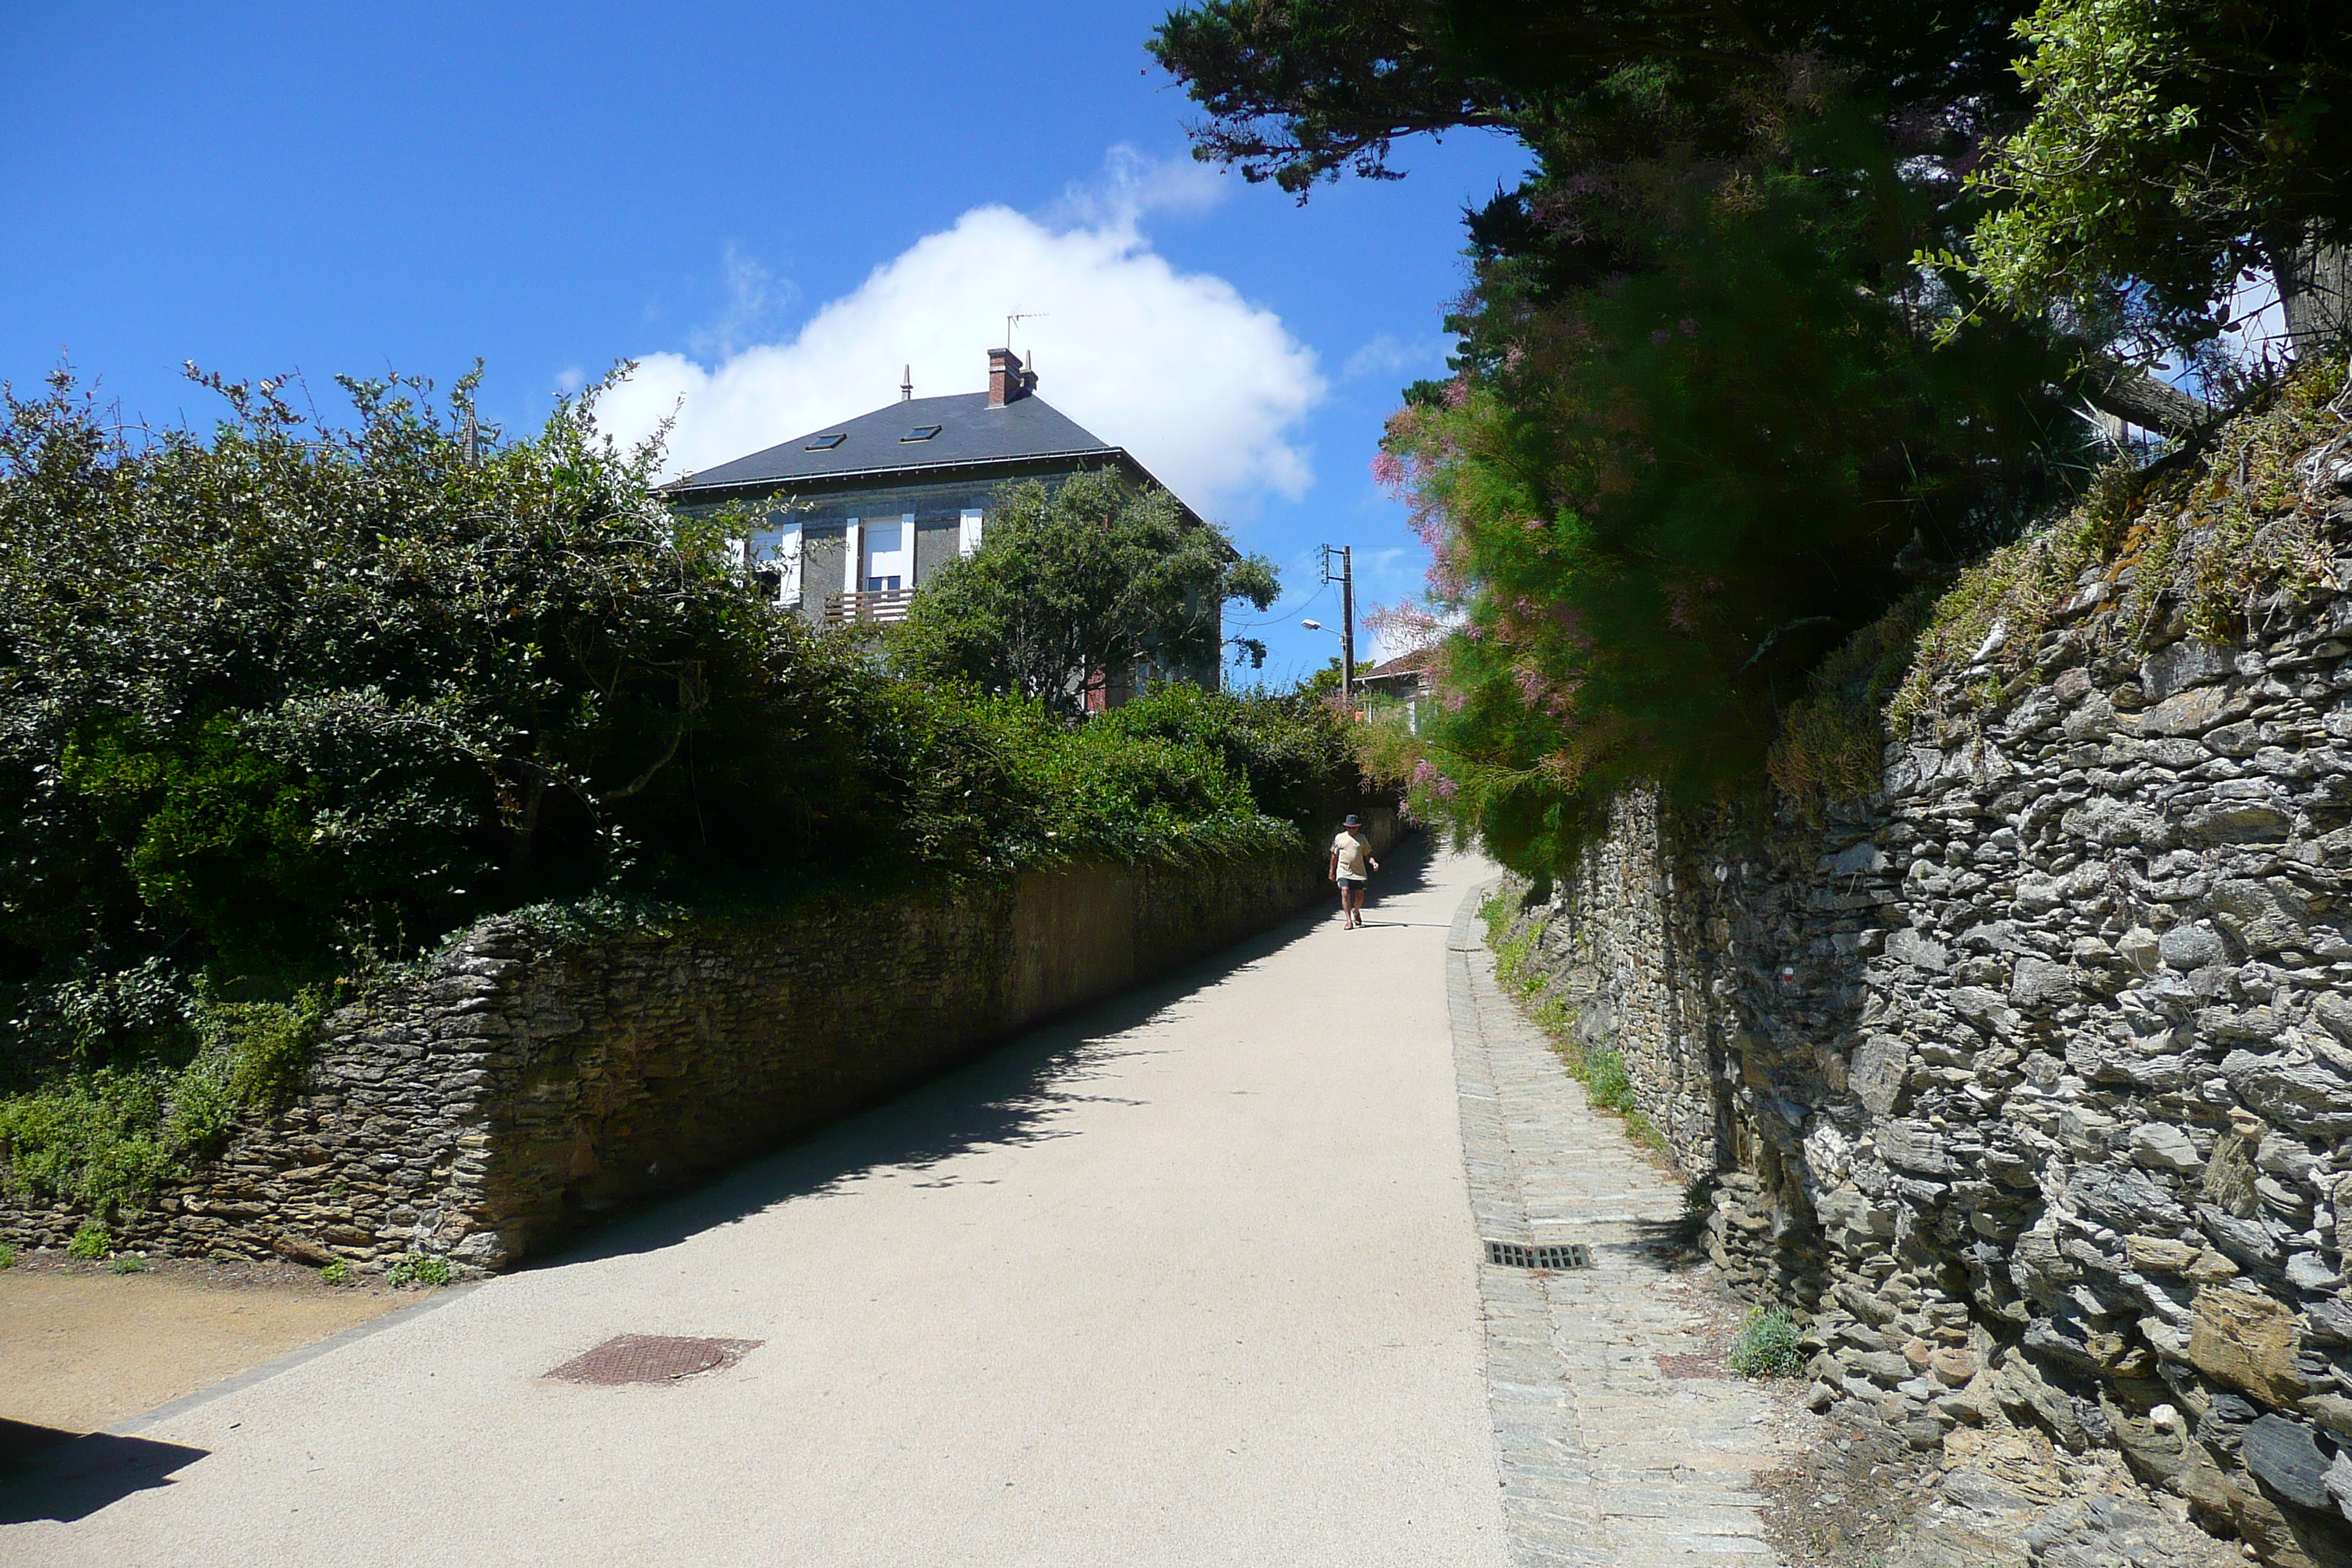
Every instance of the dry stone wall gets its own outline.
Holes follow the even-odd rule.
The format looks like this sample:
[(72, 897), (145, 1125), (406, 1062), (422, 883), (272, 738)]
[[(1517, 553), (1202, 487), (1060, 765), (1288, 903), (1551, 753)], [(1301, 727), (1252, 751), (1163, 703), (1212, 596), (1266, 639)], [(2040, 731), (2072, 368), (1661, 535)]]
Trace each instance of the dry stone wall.
[[(1305, 858), (1172, 868), (1091, 867), (931, 891), (819, 899), (763, 919), (690, 919), (597, 931), (549, 929), (508, 917), (485, 921), (422, 973), (330, 1017), (298, 1098), (278, 1116), (242, 1125), (220, 1156), (152, 1206), (103, 1215), (118, 1245), (190, 1256), (283, 1257), (371, 1266), (415, 1251), (497, 1268), (549, 1246), (604, 1209), (677, 1189), (931, 1074), (1033, 1022), (1100, 997), (1264, 929), (1327, 893), (1319, 862)], [(0, 1207), (0, 1241), (60, 1247), (89, 1215), (65, 1207)], [(1393, 817), (1375, 812), (1370, 825), (1382, 847), (1394, 839)]]
[[(2325, 595), (2244, 647), (2179, 639), (2128, 663), (2067, 629), (2100, 595), (2087, 591), (2045, 637), (2043, 679), (1934, 743), (1890, 747), (1884, 793), (1866, 807), (1766, 824), (1675, 815), (1633, 796), (1571, 877), (1518, 890), (1531, 962), (1582, 1034), (1623, 1054), (1639, 1100), (1687, 1171), (1715, 1179), (1707, 1231), (1715, 1258), (1751, 1290), (1810, 1312), (1816, 1406), (1872, 1413), (1929, 1448), (1992, 1425), (2035, 1434), (2058, 1454), (2120, 1458), (2146, 1487), (2275, 1563), (2352, 1562), (2352, 1305), (2343, 1251), (2352, 1222), (2352, 599)], [(1978, 667), (1950, 681), (1979, 691), (1995, 672)]]

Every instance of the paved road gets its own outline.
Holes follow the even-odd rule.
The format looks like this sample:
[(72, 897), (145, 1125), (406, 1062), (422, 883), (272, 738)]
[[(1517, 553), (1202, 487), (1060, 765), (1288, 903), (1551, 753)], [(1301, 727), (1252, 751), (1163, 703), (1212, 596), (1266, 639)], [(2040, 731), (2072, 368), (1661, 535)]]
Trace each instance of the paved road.
[[(1447, 1012), (1448, 925), (1483, 864), (1441, 858), (1381, 897), (1363, 931), (1302, 921), (1157, 989), (1022, 1041), (977, 1066), (609, 1236), (593, 1253), (507, 1278), (146, 1428), (110, 1458), (147, 1467), (145, 1489), (121, 1492), (120, 1468), (46, 1496), (65, 1515), (0, 1528), (0, 1563), (52, 1564), (785, 1564), (793, 1568), (1271, 1564), (1497, 1567), (1510, 1561), (1482, 1355), (1481, 1303)], [(604, 1388), (546, 1381), (544, 1372), (613, 1336), (635, 1331), (763, 1341), (735, 1367), (673, 1385)]]

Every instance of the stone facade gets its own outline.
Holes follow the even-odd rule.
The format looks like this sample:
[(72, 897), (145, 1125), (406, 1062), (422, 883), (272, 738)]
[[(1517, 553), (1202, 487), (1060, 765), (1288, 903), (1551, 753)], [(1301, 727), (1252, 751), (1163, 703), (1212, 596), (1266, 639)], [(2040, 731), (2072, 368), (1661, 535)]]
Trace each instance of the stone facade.
[[(151, 1208), (105, 1215), (118, 1245), (183, 1255), (265, 1257), (374, 1265), (414, 1250), (496, 1268), (547, 1247), (603, 1210), (677, 1190), (930, 1075), (1036, 1020), (1104, 996), (1263, 929), (1327, 894), (1318, 858), (1168, 868), (1090, 867), (898, 895), (824, 897), (757, 920), (691, 918), (604, 930), (555, 930), (499, 917), (471, 930), (424, 970), (330, 1017), (298, 1099), (278, 1116), (242, 1126), (219, 1158)], [(63, 1207), (0, 1207), (0, 1240), (59, 1247), (88, 1215)], [(1375, 841), (1393, 840), (1393, 818), (1375, 814)]]
[[(2014, 1428), (2068, 1454), (2119, 1457), (2148, 1489), (2276, 1563), (2352, 1562), (2352, 1294), (2343, 1270), (2352, 1192), (2352, 597), (2267, 605), (2271, 629), (2236, 647), (2187, 639), (2119, 656), (2079, 630), (2100, 596), (2086, 587), (2042, 639), (2039, 677), (1889, 750), (1883, 793), (1865, 806), (1764, 824), (1674, 812), (1633, 796), (1570, 878), (1518, 890), (1536, 965), (1584, 1035), (1623, 1054), (1639, 1100), (1688, 1173), (1713, 1177), (1709, 1249), (1747, 1288), (1811, 1312), (1816, 1406), (1873, 1410), (1924, 1447)], [(1984, 691), (2000, 673), (1981, 665), (1952, 673), (1947, 692)]]

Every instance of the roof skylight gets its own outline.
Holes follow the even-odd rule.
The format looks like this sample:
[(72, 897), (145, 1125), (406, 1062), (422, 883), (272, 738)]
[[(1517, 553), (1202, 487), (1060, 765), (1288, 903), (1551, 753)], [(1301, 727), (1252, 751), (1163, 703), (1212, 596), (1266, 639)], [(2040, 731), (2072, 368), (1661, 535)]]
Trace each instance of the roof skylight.
[(845, 439), (845, 433), (830, 433), (816, 437), (804, 445), (804, 450), (814, 451), (830, 450), (842, 445)]
[(903, 442), (915, 442), (927, 441), (938, 436), (944, 426), (936, 423), (914, 426), (899, 438)]

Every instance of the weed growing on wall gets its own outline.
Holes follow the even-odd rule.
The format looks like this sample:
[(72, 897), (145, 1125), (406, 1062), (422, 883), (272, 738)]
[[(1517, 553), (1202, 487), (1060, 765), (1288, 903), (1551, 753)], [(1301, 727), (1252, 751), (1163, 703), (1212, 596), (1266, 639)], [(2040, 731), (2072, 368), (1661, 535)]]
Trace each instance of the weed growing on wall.
[(1478, 911), (1496, 958), (1497, 984), (1525, 1009), (1533, 1022), (1545, 1032), (1565, 1071), (1585, 1088), (1590, 1103), (1619, 1119), (1631, 1141), (1655, 1152), (1672, 1154), (1668, 1141), (1639, 1108), (1623, 1056), (1612, 1048), (1590, 1049), (1575, 1037), (1573, 1016), (1566, 997), (1545, 994), (1549, 977), (1534, 959), (1546, 922), (1500, 889), (1483, 901)]
[[(1959, 577), (1925, 616), (1906, 672), (1886, 711), (1895, 736), (1932, 735), (1935, 727), (1996, 706), (2045, 679), (2053, 633), (2063, 631), (2072, 655), (2100, 648), (2131, 656), (2185, 636), (2224, 645), (2237, 642), (2274, 597), (2293, 603), (2329, 582), (2332, 570), (2319, 530), (2330, 481), (2317, 471), (2352, 426), (2340, 408), (2346, 367), (2331, 359), (2297, 369), (2202, 445), (2143, 470), (2117, 463), (2102, 471), (2081, 503), (2055, 524), (2000, 550)], [(2096, 603), (2061, 619), (2089, 589)], [(1864, 634), (1885, 643), (1896, 628), (1888, 625)]]
[(1801, 1373), (1806, 1360), (1801, 1343), (1801, 1331), (1793, 1318), (1778, 1307), (1754, 1312), (1737, 1335), (1726, 1357), (1726, 1367), (1737, 1375), (1749, 1379), (1795, 1377)]
[(111, 1237), (105, 1226), (95, 1222), (88, 1222), (79, 1227), (69, 1241), (66, 1250), (68, 1258), (87, 1261), (103, 1258), (111, 1248)]
[(223, 1003), (200, 985), (187, 1000), (183, 1028), (163, 1041), (145, 1062), (66, 1072), (28, 1091), (0, 1100), (0, 1147), (9, 1153), (0, 1171), (0, 1194), (68, 1199), (90, 1210), (113, 1203), (139, 1203), (221, 1146), (240, 1115), (267, 1113), (295, 1089), (324, 1006), (320, 992), (305, 989), (290, 1002)]
[(322, 1267), (319, 1271), (321, 1283), (332, 1287), (347, 1286), (352, 1282), (352, 1274), (348, 1263), (341, 1259), (336, 1259)]
[(415, 1285), (440, 1288), (448, 1285), (454, 1278), (452, 1267), (446, 1258), (428, 1254), (410, 1252), (396, 1259), (386, 1270), (385, 1278), (394, 1287)]

